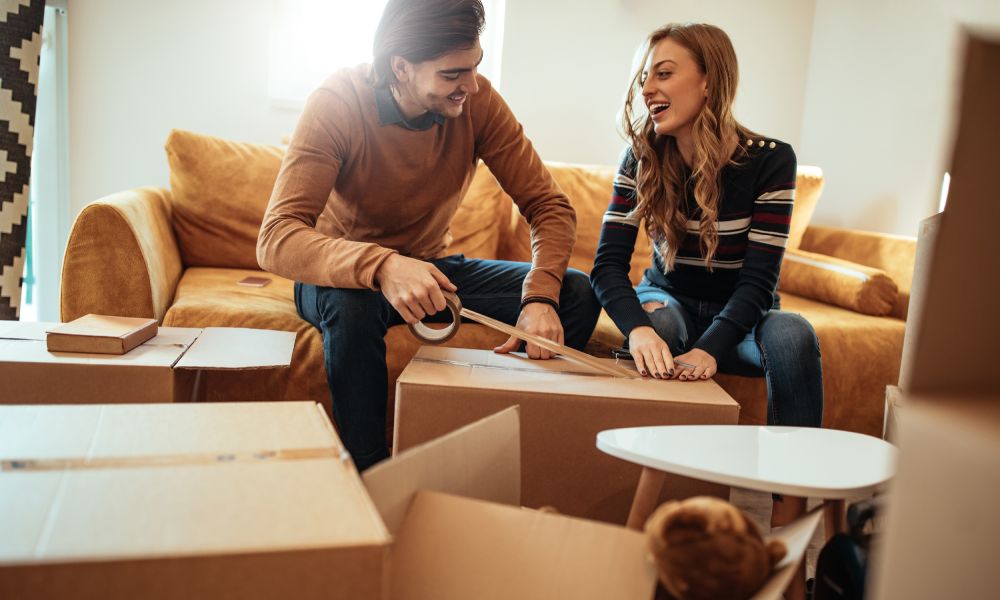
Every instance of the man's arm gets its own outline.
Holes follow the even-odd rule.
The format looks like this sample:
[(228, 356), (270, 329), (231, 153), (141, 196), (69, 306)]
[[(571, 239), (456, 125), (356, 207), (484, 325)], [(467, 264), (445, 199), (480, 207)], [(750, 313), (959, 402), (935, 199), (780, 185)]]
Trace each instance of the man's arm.
[[(558, 187), (525, 135), (522, 127), (502, 98), (484, 78), (480, 78), (480, 93), (484, 99), (483, 108), (472, 115), (476, 133), (476, 154), (483, 159), (502, 187), (512, 198), (531, 228), (532, 266), (522, 286), (522, 308), (516, 327), (560, 343), (564, 343), (564, 331), (557, 312), (562, 281), (576, 237), (576, 215), (567, 197)], [(551, 359), (552, 353), (528, 343), (526, 350), (531, 358)], [(513, 337), (494, 350), (503, 353), (513, 351), (521, 343)]]
[(257, 259), (263, 269), (281, 276), (310, 284), (346, 288), (377, 288), (376, 274), (386, 259), (395, 254), (393, 250), (374, 244), (333, 238), (315, 230), (316, 221), (324, 208), (351, 146), (351, 136), (356, 134), (349, 107), (329, 89), (321, 88), (312, 94), (304, 109), (281, 166), (258, 236)]

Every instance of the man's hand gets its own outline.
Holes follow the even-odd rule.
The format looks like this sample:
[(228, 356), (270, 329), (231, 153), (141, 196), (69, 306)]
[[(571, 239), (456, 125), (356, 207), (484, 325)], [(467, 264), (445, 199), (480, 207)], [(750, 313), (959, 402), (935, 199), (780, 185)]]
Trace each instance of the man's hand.
[(712, 355), (700, 349), (696, 348), (675, 358), (678, 363), (682, 362), (691, 366), (682, 366), (678, 365), (680, 369), (676, 376), (677, 379), (684, 380), (690, 380), (707, 379), (713, 376), (717, 371), (717, 361)]
[(643, 376), (650, 376), (661, 379), (673, 378), (675, 370), (674, 361), (668, 345), (650, 326), (641, 326), (633, 328), (628, 337), (628, 347), (638, 370)]
[[(525, 305), (522, 309), (516, 324), (517, 328), (527, 332), (556, 342), (564, 345), (564, 331), (556, 310), (551, 305), (541, 302), (532, 302)], [(532, 343), (527, 343), (526, 350), (529, 357), (533, 359), (551, 359), (555, 354)], [(493, 349), (495, 353), (508, 353), (516, 350), (521, 341), (512, 335), (504, 344)]]
[(392, 254), (381, 265), (375, 275), (375, 279), (385, 297), (408, 324), (416, 323), (428, 315), (432, 315), (448, 307), (441, 289), (451, 292), (458, 290), (439, 269), (428, 262), (402, 256), (398, 254)]

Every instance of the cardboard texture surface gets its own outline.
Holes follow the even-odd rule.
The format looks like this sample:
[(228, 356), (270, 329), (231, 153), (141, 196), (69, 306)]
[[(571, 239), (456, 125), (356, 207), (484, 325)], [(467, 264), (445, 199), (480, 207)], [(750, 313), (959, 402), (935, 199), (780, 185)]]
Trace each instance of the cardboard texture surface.
[(804, 558), (810, 541), (823, 516), (822, 507), (802, 516), (780, 530), (765, 537), (769, 540), (778, 539), (785, 543), (787, 550), (787, 554), (775, 568), (773, 573), (759, 590), (749, 600), (782, 600), (785, 591), (796, 574), (798, 566)]
[[(320, 406), (307, 402), (182, 405), (18, 406), (0, 407), (0, 519), (5, 536), (0, 537), (0, 597), (167, 598), (171, 597), (264, 598), (287, 597), (290, 589), (299, 598), (377, 598), (382, 592), (384, 560), (389, 536)], [(73, 458), (70, 469), (53, 466)]]
[(475, 598), (481, 600), (547, 600), (557, 598), (572, 598), (576, 600), (649, 599), (653, 593), (654, 568), (646, 558), (646, 539), (642, 533), (604, 524), (483, 502), (473, 502), (443, 494), (423, 491), (417, 494), (392, 550), (391, 599), (396, 600), (454, 600)]
[(872, 598), (919, 600), (950, 598), (995, 598), (1000, 587), (1000, 571), (996, 566), (1000, 513), (996, 508), (1000, 491), (1000, 398), (995, 393), (987, 397), (971, 399), (955, 396), (929, 398), (907, 397), (906, 410), (899, 422), (900, 463), (888, 500), (884, 532), (873, 558), (869, 592)]
[[(395, 451), (401, 451), (440, 436), (510, 406), (521, 406), (522, 504), (535, 508), (549, 504), (564, 514), (624, 524), (638, 481), (641, 467), (604, 454), (596, 449), (596, 434), (603, 429), (648, 425), (689, 424), (737, 424), (740, 406), (713, 382), (678, 382), (613, 378), (586, 372), (585, 368), (562, 360), (537, 361), (485, 351), (424, 346), (398, 378), (395, 423)], [(695, 495), (728, 496), (727, 487), (668, 474), (661, 501)]]
[[(917, 322), (915, 342), (919, 345), (911, 353), (906, 370), (909, 379), (902, 384), (906, 392), (929, 396), (949, 397), (958, 390), (979, 391), (997, 389), (998, 375), (994, 357), (1000, 323), (996, 299), (1000, 294), (1000, 238), (993, 230), (993, 219), (983, 216), (995, 213), (998, 154), (995, 133), (1000, 130), (1000, 77), (1000, 42), (972, 38), (967, 42), (959, 115), (950, 171), (951, 181), (947, 205), (939, 224), (927, 277), (933, 283), (924, 290), (921, 314)], [(972, 260), (981, 260), (974, 270), (970, 265)]]
[(97, 404), (179, 402), (190, 400), (194, 395), (197, 369), (250, 369), (287, 367), (290, 363), (295, 333), (231, 328), (159, 328), (157, 335), (123, 355), (51, 352), (47, 349), (45, 332), (53, 327), (53, 323), (21, 323), (0, 328), (0, 380), (4, 381), (0, 394), (0, 404)]
[[(517, 504), (518, 412), (514, 408), (393, 458), (368, 477), (374, 500), (368, 496), (321, 407), (309, 402), (213, 404), (0, 407), (0, 578), (1, 598), (304, 598), (361, 599), (433, 597), (437, 600), (480, 598), (594, 598), (646, 600), (652, 596), (656, 577), (641, 534), (621, 528), (464, 497), (416, 491), (427, 486)], [(405, 503), (396, 546), (375, 507), (387, 507), (386, 515), (398, 513)], [(73, 458), (68, 469), (56, 466)]]
[(158, 323), (153, 319), (88, 314), (71, 322), (56, 326), (47, 332), (47, 349), (51, 352), (67, 352), (90, 353), (123, 354), (156, 335)]
[(520, 469), (521, 463), (519, 409), (513, 406), (493, 416), (471, 424), (426, 444), (413, 448), (375, 466), (363, 473), (363, 480), (390, 533), (395, 535), (398, 531), (414, 493), (420, 490), (431, 490), (516, 506), (520, 505)]

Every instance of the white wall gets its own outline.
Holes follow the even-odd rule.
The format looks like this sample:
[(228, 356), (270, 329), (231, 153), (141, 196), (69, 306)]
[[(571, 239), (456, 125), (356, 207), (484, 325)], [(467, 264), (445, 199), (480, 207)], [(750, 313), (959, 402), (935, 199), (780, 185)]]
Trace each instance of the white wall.
[(168, 186), (168, 172), (163, 145), (171, 128), (187, 129), (242, 141), (277, 143), (294, 129), (297, 113), (271, 107), (267, 95), (267, 52), (271, 3), (264, 0), (69, 0), (70, 185), (71, 212), (75, 216), (84, 204), (116, 191), (146, 185)]
[(812, 222), (818, 223), (916, 236), (919, 221), (936, 212), (942, 176), (950, 159), (957, 86), (961, 62), (960, 24), (1000, 24), (1000, 3), (995, 0), (817, 0), (801, 142), (798, 151), (799, 162), (820, 165), (826, 176), (825, 188)]
[(753, 130), (799, 145), (813, 15), (814, 0), (718, 0), (711, 2), (696, 0), (601, 0), (586, 2), (575, 0), (508, 0), (501, 90), (544, 159), (613, 165), (624, 146), (617, 124), (636, 49), (653, 29), (670, 22), (699, 21), (722, 27), (732, 39), (740, 63), (741, 75), (735, 111), (738, 119)]
[[(163, 144), (171, 128), (182, 128), (243, 141), (277, 143), (295, 127), (296, 112), (271, 107), (267, 95), (267, 49), (271, 0), (171, 0), (69, 0), (71, 209), (73, 217), (85, 203), (117, 191), (143, 185), (169, 185)], [(700, 20), (714, 23), (729, 31), (741, 59), (742, 81), (737, 103), (737, 116), (752, 128), (795, 144), (799, 142), (814, 0), (720, 1), (716, 2), (644, 0), (507, 0), (502, 81), (502, 90), (544, 158), (552, 160), (612, 164), (624, 145), (617, 133), (616, 120), (635, 49), (653, 28), (670, 21)]]

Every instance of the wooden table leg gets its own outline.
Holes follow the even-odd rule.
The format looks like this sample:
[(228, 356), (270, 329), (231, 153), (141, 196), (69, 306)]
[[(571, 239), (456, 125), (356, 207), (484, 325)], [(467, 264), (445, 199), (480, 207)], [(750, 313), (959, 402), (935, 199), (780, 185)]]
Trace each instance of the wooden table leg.
[[(790, 524), (805, 513), (807, 508), (807, 498), (785, 495), (779, 500), (774, 500), (772, 507), (772, 516), (771, 523), (772, 527), (780, 527)], [(784, 595), (787, 600), (805, 600), (806, 564), (806, 557), (804, 556)]]
[(844, 499), (837, 500), (824, 500), (824, 526), (825, 530), (824, 534), (827, 541), (836, 534), (847, 532), (846, 515), (846, 504)]
[(636, 530), (642, 530), (646, 521), (656, 506), (662, 489), (665, 476), (665, 472), (647, 467), (643, 467), (627, 522), (627, 527)]

